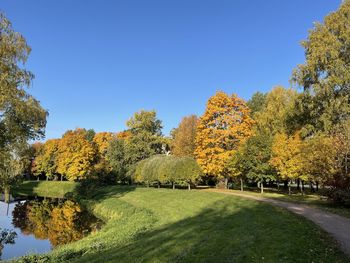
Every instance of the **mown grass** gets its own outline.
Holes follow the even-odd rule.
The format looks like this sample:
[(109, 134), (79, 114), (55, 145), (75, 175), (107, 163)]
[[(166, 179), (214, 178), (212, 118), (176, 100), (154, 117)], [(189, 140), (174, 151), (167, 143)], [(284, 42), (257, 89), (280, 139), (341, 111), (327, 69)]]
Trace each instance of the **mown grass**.
[(13, 195), (36, 196), (40, 196), (56, 198), (61, 198), (65, 197), (69, 193), (73, 193), (76, 189), (79, 184), (80, 183), (64, 181), (62, 182), (54, 181), (26, 181), (21, 184), (10, 191)]
[(36, 255), (23, 258), (17, 262), (349, 262), (349, 259), (340, 252), (335, 243), (331, 238), (312, 223), (283, 209), (254, 201), (231, 196), (194, 190), (190, 191), (163, 189), (111, 186), (99, 189), (92, 194), (91, 198), (80, 200), (98, 216), (106, 222), (102, 229), (77, 242), (60, 247), (46, 255)]
[(340, 206), (333, 203), (326, 198), (317, 194), (306, 194), (296, 193), (289, 195), (287, 193), (269, 192), (265, 191), (262, 196), (260, 193), (248, 190), (242, 192), (238, 190), (228, 190), (233, 192), (256, 196), (261, 196), (269, 198), (276, 199), (283, 201), (304, 204), (309, 205), (314, 207), (319, 208), (325, 211), (333, 213), (350, 218), (350, 209), (346, 207)]

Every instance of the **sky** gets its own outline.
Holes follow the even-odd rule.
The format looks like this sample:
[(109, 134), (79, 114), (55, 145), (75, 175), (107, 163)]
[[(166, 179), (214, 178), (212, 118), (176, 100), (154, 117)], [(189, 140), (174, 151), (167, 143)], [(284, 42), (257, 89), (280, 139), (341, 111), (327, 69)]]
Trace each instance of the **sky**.
[(166, 136), (172, 128), (176, 127), (184, 116), (192, 114), (200, 115), (204, 112), (207, 100), (219, 90), (236, 94), (247, 101), (257, 91), (266, 92), (278, 84), (289, 88), (292, 69), (305, 60), (304, 51), (300, 44), (306, 37), (314, 22), (323, 20), (324, 16), (337, 9), (341, 0), (170, 0), (59, 0), (0, 0), (0, 8), (12, 23), (15, 30), (23, 35), (32, 49), (26, 68), (34, 73), (35, 78), (29, 90), (49, 112), (45, 138), (59, 138), (67, 129), (84, 128), (93, 128), (96, 132), (105, 131), (117, 132), (126, 129), (125, 123), (137, 110), (156, 110), (158, 118), (163, 121), (163, 132)]

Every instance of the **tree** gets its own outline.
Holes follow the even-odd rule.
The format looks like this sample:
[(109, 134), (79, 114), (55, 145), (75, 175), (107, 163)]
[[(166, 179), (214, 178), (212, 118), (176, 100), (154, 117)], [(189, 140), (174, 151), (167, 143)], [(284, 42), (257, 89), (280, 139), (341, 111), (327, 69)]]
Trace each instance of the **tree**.
[[(44, 145), (42, 146), (34, 160), (33, 163), (32, 171), (35, 176), (45, 175), (47, 179), (51, 178), (52, 179), (55, 175), (56, 177), (58, 172), (57, 169), (57, 158), (59, 151), (60, 140), (58, 139), (51, 139), (47, 141), (46, 141)], [(62, 175), (61, 178), (62, 180)]]
[(276, 173), (274, 169), (269, 162), (272, 156), (272, 142), (273, 138), (270, 133), (264, 132), (259, 132), (247, 139), (247, 140), (237, 152), (230, 161), (230, 166), (234, 176), (240, 176), (241, 182), (241, 190), (243, 190), (243, 174), (245, 178), (246, 178), (259, 183), (260, 185), (261, 191), (263, 194), (263, 185), (265, 181), (272, 181), (276, 179)]
[(250, 109), (252, 117), (255, 119), (254, 117), (255, 113), (260, 112), (262, 111), (265, 105), (266, 101), (267, 94), (265, 93), (257, 92), (253, 94), (251, 98), (247, 103), (247, 105)]
[(254, 122), (250, 115), (250, 111), (245, 102), (235, 95), (228, 95), (222, 91), (218, 92), (212, 97), (208, 101), (205, 113), (200, 117), (197, 129), (195, 154), (197, 162), (201, 167), (204, 173), (215, 177), (220, 180), (225, 177), (225, 182), (227, 186), (228, 175), (225, 169), (229, 159), (230, 159), (238, 148), (246, 139), (252, 135), (252, 127)]
[(161, 184), (167, 183), (171, 183), (173, 185), (173, 189), (175, 189), (175, 184), (183, 185), (187, 185), (189, 190), (191, 189), (191, 184), (195, 184), (198, 179), (201, 176), (202, 172), (199, 166), (193, 158), (189, 157), (182, 157), (162, 155), (155, 155), (147, 159), (140, 161), (136, 166), (133, 176), (134, 181), (140, 183), (145, 183), (148, 185), (153, 183), (157, 183), (159, 188)]
[(135, 113), (133, 117), (127, 121), (127, 125), (131, 134), (125, 141), (124, 149), (127, 168), (129, 170), (139, 161), (147, 158), (153, 155), (162, 153), (163, 151), (164, 142), (161, 131), (162, 127), (161, 122), (156, 116), (156, 111), (142, 111)]
[(340, 156), (337, 153), (335, 145), (337, 145), (336, 141), (333, 136), (329, 136), (325, 134), (320, 133), (306, 139), (302, 145), (302, 169), (308, 176), (312, 181), (316, 182), (316, 186), (320, 182), (324, 184), (329, 184), (334, 185), (333, 179), (337, 171), (336, 158)]
[(311, 135), (319, 131), (330, 132), (335, 125), (350, 117), (350, 65), (349, 61), (350, 47), (350, 1), (345, 1), (336, 12), (334, 12), (325, 17), (324, 23), (316, 23), (310, 32), (308, 38), (301, 43), (305, 50), (306, 61), (294, 70), (292, 78), (293, 82), (304, 89), (304, 93), (299, 102), (299, 119), (304, 129), (305, 134)]
[(336, 153), (336, 170), (337, 170), (331, 183), (332, 186), (336, 188), (349, 190), (350, 184), (350, 120), (347, 120), (338, 125), (334, 128), (332, 132), (334, 137), (333, 146)]
[[(33, 140), (43, 138), (47, 112), (41, 107), (39, 102), (24, 89), (30, 86), (34, 75), (24, 67), (30, 53), (30, 48), (21, 34), (14, 31), (10, 22), (1, 12), (0, 14), (0, 108), (0, 154), (3, 161), (1, 171), (17, 171), (19, 156), (15, 156), (26, 146), (28, 140)], [(1, 187), (10, 187), (9, 182), (15, 182), (5, 174), (2, 174), (0, 180)], [(5, 165), (16, 165), (13, 167), (5, 167)], [(7, 175), (14, 176), (12, 172)], [(16, 172), (18, 176), (22, 173)]]
[(95, 159), (96, 153), (94, 148), (90, 142), (86, 138), (86, 131), (83, 129), (77, 129), (74, 131), (68, 131), (65, 133), (60, 141), (58, 155), (56, 160), (57, 168), (57, 172), (65, 176), (68, 180), (73, 181), (85, 179), (91, 174), (92, 169)]
[(198, 119), (196, 115), (190, 115), (192, 116), (184, 117), (178, 127), (174, 130), (173, 135), (172, 149), (172, 153), (177, 156), (185, 156), (194, 157), (195, 143), (195, 139)]
[(291, 192), (290, 185), (291, 180), (300, 178), (303, 180), (308, 180), (307, 173), (303, 170), (302, 147), (302, 142), (299, 131), (293, 135), (291, 137), (284, 133), (278, 134), (275, 136), (272, 147), (272, 157), (269, 163), (276, 169), (279, 176), (284, 180), (289, 180), (289, 193)]
[(124, 181), (126, 179), (127, 165), (125, 157), (125, 140), (121, 139), (114, 139), (112, 140), (111, 140), (107, 149), (106, 158), (106, 159), (111, 167), (112, 170), (115, 174), (117, 179)]
[(97, 148), (97, 152), (98, 152), (101, 158), (104, 158), (107, 153), (107, 149), (108, 149), (110, 143), (114, 137), (114, 134), (110, 132), (99, 132), (101, 133), (96, 133), (94, 136), (93, 141), (95, 144)]
[(297, 92), (292, 89), (286, 89), (280, 86), (279, 86), (272, 89), (266, 96), (264, 105), (260, 111), (255, 112), (254, 116), (258, 129), (262, 129), (273, 134), (290, 132), (291, 123), (288, 122), (291, 120), (294, 113), (294, 106), (295, 100), (297, 96)]
[(2, 251), (3, 249), (5, 244), (13, 244), (15, 243), (15, 239), (17, 236), (16, 232), (12, 231), (13, 230), (4, 229), (0, 228), (0, 259), (1, 261)]

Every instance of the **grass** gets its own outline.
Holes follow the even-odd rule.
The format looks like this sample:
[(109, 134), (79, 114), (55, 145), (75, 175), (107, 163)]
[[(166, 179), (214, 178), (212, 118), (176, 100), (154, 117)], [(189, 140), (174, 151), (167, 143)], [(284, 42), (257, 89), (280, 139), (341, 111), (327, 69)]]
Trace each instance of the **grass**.
[(11, 190), (12, 195), (36, 196), (39, 196), (57, 198), (62, 198), (66, 196), (66, 194), (74, 192), (79, 183), (65, 181), (61, 182), (55, 181), (26, 181), (17, 187)]
[[(262, 196), (269, 198), (276, 199), (283, 201), (304, 204), (309, 205), (314, 207), (319, 208), (325, 211), (333, 213), (350, 218), (350, 210), (349, 208), (333, 204), (332, 202), (321, 196), (317, 194), (305, 194), (303, 195), (299, 193), (290, 195), (286, 193), (265, 191), (263, 195), (259, 192), (248, 190), (243, 191), (243, 195), (244, 194), (256, 196)], [(242, 193), (241, 191), (237, 190), (229, 190), (238, 193)]]
[[(60, 247), (48, 254), (27, 256), (16, 262), (349, 262), (330, 237), (312, 223), (285, 210), (266, 204), (231, 196), (194, 190), (190, 191), (180, 190), (112, 186), (98, 189), (91, 198), (79, 200), (106, 222), (102, 229), (77, 242)], [(59, 192), (58, 188), (62, 186), (62, 192), (67, 190), (67, 186), (60, 182), (52, 182), (52, 186), (45, 191)], [(24, 185), (29, 193), (29, 185)], [(38, 192), (37, 188), (32, 192)]]

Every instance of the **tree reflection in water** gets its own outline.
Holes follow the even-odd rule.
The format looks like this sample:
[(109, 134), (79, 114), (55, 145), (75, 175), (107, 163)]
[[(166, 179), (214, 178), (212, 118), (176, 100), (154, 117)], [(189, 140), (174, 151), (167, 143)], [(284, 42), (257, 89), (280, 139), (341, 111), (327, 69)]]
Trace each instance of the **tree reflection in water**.
[(77, 203), (70, 200), (46, 199), (42, 200), (32, 200), (16, 204), (16, 205), (13, 211), (13, 226), (20, 228), (23, 234), (33, 234), (38, 239), (49, 239), (53, 247), (79, 240), (92, 231), (94, 231), (101, 222), (95, 217), (90, 214)]
[(15, 240), (15, 239), (17, 236), (16, 232), (12, 231), (13, 230), (1, 229), (0, 227), (0, 259), (1, 261), (2, 251), (3, 249), (5, 244), (14, 244)]

